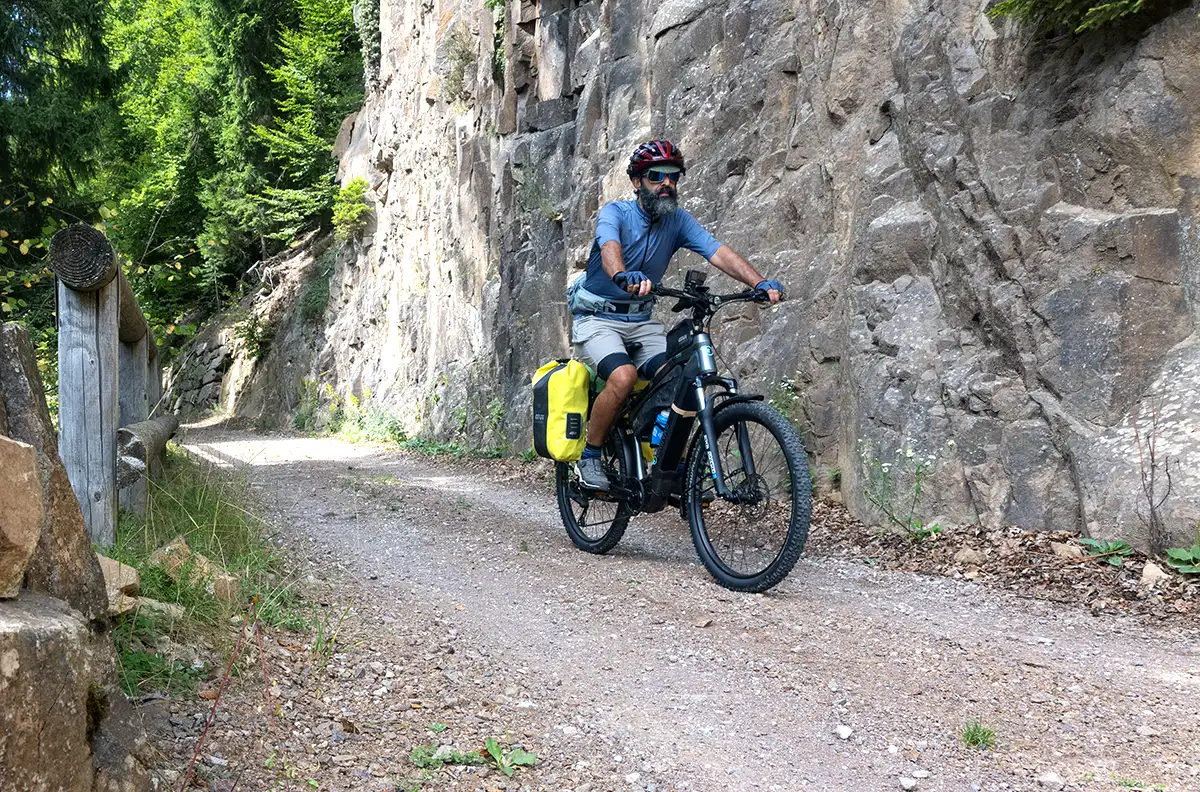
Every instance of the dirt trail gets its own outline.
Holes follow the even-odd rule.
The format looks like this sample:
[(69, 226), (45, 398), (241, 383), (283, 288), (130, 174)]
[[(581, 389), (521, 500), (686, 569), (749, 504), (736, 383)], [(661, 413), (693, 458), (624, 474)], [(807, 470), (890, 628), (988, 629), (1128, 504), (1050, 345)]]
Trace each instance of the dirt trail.
[[(483, 478), (464, 464), (451, 465), (334, 440), (192, 428), (183, 439), (189, 449), (220, 464), (241, 467), (289, 542), (321, 568), (352, 575), (399, 623), (438, 612), (463, 642), (520, 679), (539, 729), (534, 748), (603, 769), (602, 784), (577, 789), (701, 790), (893, 790), (914, 779), (918, 790), (1027, 790), (1063, 788), (1045, 774), (1057, 773), (1070, 789), (1121, 789), (1138, 782), (1177, 792), (1200, 790), (1200, 638), (1135, 620), (1090, 615), (951, 580), (885, 572), (826, 559), (802, 559), (790, 578), (766, 596), (735, 595), (716, 586), (696, 560), (685, 525), (672, 515), (635, 519), (620, 547), (605, 557), (575, 551), (561, 528), (550, 485)], [(997, 749), (985, 752), (964, 748), (956, 734), (967, 718), (976, 718), (997, 732)]]

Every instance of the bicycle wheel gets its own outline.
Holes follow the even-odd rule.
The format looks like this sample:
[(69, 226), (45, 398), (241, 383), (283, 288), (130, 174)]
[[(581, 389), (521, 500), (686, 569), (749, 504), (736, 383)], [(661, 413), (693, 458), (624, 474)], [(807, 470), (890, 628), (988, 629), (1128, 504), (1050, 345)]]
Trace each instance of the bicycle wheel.
[(783, 581), (796, 563), (807, 540), (812, 508), (812, 485), (805, 450), (792, 425), (776, 410), (760, 402), (741, 402), (719, 410), (714, 418), (718, 446), (714, 451), (721, 464), (725, 486), (735, 496), (729, 501), (718, 496), (703, 436), (699, 435), (688, 458), (687, 513), (694, 544), (702, 562), (721, 586), (740, 592), (763, 592)]
[[(614, 548), (623, 536), (632, 513), (624, 503), (605, 493), (597, 493), (581, 488), (572, 463), (558, 462), (556, 466), (556, 489), (561, 518), (571, 540), (580, 549), (590, 553), (603, 554)], [(613, 431), (609, 435), (602, 449), (602, 458), (606, 473), (611, 481), (623, 480), (628, 474), (618, 435)]]

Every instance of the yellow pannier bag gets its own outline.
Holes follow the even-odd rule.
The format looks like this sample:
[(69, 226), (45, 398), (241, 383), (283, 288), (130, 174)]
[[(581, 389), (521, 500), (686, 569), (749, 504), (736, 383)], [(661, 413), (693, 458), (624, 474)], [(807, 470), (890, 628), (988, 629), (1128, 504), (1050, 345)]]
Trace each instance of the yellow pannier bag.
[(586, 443), (586, 421), (588, 408), (590, 372), (582, 362), (569, 359), (560, 359), (546, 363), (540, 367), (532, 378), (533, 400), (533, 445), (537, 455), (563, 462), (578, 460)]

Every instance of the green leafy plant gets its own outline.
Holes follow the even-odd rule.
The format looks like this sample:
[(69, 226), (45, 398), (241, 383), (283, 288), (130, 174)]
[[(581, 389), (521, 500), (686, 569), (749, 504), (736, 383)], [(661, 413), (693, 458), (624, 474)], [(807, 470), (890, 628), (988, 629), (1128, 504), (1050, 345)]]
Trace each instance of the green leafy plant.
[(1101, 560), (1113, 566), (1123, 566), (1125, 559), (1132, 554), (1132, 548), (1122, 540), (1107, 540), (1084, 537), (1076, 540), (1083, 546), (1089, 557), (1097, 560)]
[(252, 360), (256, 360), (265, 354), (269, 349), (274, 337), (274, 328), (262, 321), (258, 314), (252, 311), (246, 317), (233, 326), (233, 337), (241, 342), (247, 356)]
[[(906, 449), (889, 462), (879, 460), (864, 446), (861, 452), (865, 470), (863, 489), (864, 497), (872, 504), (883, 519), (911, 541), (934, 540), (942, 533), (943, 527), (935, 523), (927, 525), (915, 515), (924, 494), (924, 485), (933, 463), (933, 456), (921, 457), (911, 448)], [(909, 481), (909, 488), (902, 494), (898, 489), (898, 481)]]
[(312, 631), (311, 651), (317, 671), (322, 671), (327, 667), (338, 647), (338, 632), (342, 624), (349, 615), (349, 607), (338, 613), (323, 610), (318, 610), (316, 606), (310, 606)]
[(463, 104), (470, 98), (466, 86), (466, 69), (475, 62), (476, 55), (474, 38), (465, 24), (459, 23), (450, 32), (446, 47), (446, 56), (449, 66), (449, 70), (442, 84), (445, 99), (451, 104)]
[(306, 377), (302, 378), (299, 397), (299, 403), (292, 417), (292, 423), (293, 427), (302, 431), (306, 431), (315, 429), (320, 406), (320, 388), (318, 382), (314, 379)]
[(524, 464), (533, 464), (539, 457), (535, 450), (532, 447), (518, 453), (518, 457)]
[(1170, 548), (1166, 550), (1167, 558), (1167, 564), (1181, 574), (1190, 575), (1200, 575), (1200, 539), (1189, 548)]
[(340, 241), (346, 241), (357, 237), (366, 226), (370, 209), (366, 197), (369, 186), (368, 182), (360, 177), (354, 177), (338, 193), (334, 200), (333, 209), (333, 221), (336, 238)]
[(195, 691), (201, 676), (201, 670), (192, 667), (190, 663), (169, 656), (156, 648), (155, 643), (161, 643), (160, 636), (167, 634), (170, 630), (169, 626), (159, 624), (148, 613), (136, 611), (118, 620), (113, 632), (113, 638), (117, 651), (117, 662), (119, 681), (124, 692), (130, 696), (138, 696), (151, 691), (163, 691), (169, 694)]
[(427, 727), (429, 730), (439, 734), (447, 730), (448, 726), (444, 723), (432, 723), (427, 725)]
[(330, 294), (330, 280), (333, 270), (333, 262), (331, 257), (323, 257), (317, 262), (315, 273), (305, 284), (299, 300), (299, 308), (301, 317), (306, 324), (315, 324), (322, 319), (329, 302)]
[[(271, 528), (258, 518), (244, 501), (245, 481), (197, 464), (170, 443), (162, 477), (151, 481), (145, 517), (122, 511), (117, 525), (116, 544), (105, 550), (109, 556), (138, 570), (142, 597), (179, 607), (178, 617), (144, 607), (119, 618), (112, 634), (118, 658), (121, 686), (132, 696), (155, 690), (192, 690), (203, 669), (176, 656), (174, 641), (186, 641), (205, 635), (211, 642), (226, 634), (230, 619), (241, 614), (245, 601), (255, 599), (258, 617), (265, 625), (296, 631), (307, 630), (310, 626), (302, 611), (296, 585), (268, 538)], [(150, 560), (154, 551), (181, 534), (190, 548), (239, 579), (243, 596), (240, 603), (220, 601), (208, 591), (204, 579), (190, 575), (186, 568), (174, 578)]]
[(503, 750), (495, 738), (488, 737), (485, 742), (485, 748), (491, 763), (506, 776), (511, 778), (518, 766), (535, 766), (537, 759), (536, 754), (526, 751), (519, 747)]
[(486, 758), (478, 751), (463, 752), (457, 749), (444, 750), (431, 744), (423, 744), (413, 748), (410, 754), (410, 761), (419, 768), (430, 769), (435, 769), (444, 765), (481, 765), (487, 762)]
[[(1059, 29), (1064, 29), (1079, 33), (1104, 27), (1123, 17), (1143, 11), (1146, 4), (1145, 0), (1112, 0), (1106, 3), (1095, 0), (1003, 0), (987, 11), (991, 17), (1007, 16), (1016, 18), (1036, 26), (1040, 32), (1048, 32)], [(1154, 6), (1156, 2), (1152, 0), (1149, 5)]]
[(994, 747), (996, 742), (996, 736), (994, 730), (990, 729), (977, 720), (968, 720), (960, 730), (959, 735), (962, 742), (969, 747), (984, 749), (990, 749)]

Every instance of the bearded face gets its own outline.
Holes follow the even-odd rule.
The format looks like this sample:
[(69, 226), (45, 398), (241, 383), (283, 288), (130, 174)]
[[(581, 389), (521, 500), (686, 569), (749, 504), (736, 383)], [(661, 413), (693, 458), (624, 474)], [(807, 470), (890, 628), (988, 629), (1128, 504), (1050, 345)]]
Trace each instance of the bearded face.
[(653, 222), (674, 213), (678, 207), (677, 192), (674, 186), (665, 181), (657, 185), (651, 184), (645, 179), (641, 179), (638, 191), (638, 197), (642, 207), (650, 216)]

